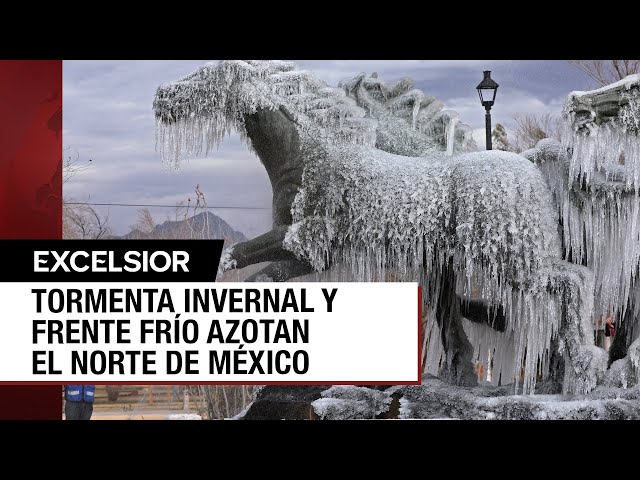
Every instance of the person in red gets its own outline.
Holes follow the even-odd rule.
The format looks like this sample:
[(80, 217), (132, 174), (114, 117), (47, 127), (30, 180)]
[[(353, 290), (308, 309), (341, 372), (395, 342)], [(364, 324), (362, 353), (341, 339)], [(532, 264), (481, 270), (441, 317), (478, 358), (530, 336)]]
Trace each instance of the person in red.
[(604, 345), (605, 350), (608, 352), (610, 348), (613, 341), (613, 337), (615, 336), (615, 325), (613, 317), (610, 313), (605, 320), (604, 333), (605, 334)]

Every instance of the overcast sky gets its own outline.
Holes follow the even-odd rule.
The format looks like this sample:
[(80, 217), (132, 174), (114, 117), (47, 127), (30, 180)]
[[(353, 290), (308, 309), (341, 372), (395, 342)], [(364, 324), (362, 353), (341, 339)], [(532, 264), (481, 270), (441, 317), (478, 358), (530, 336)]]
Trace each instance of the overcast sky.
[[(227, 139), (210, 158), (189, 161), (178, 173), (165, 171), (155, 148), (155, 124), (152, 109), (153, 98), (157, 87), (190, 73), (207, 61), (65, 61), (63, 65), (64, 128), (63, 139), (67, 154), (78, 154), (81, 161), (92, 160), (91, 167), (79, 173), (63, 186), (66, 199), (99, 203), (174, 204), (192, 197), (195, 185), (199, 183), (209, 206), (270, 207), (271, 190), (266, 173), (260, 163), (236, 137)], [(515, 113), (558, 113), (565, 97), (571, 90), (584, 90), (592, 86), (588, 78), (564, 61), (325, 61), (295, 61), (300, 67), (311, 70), (321, 79), (334, 86), (342, 79), (354, 76), (361, 72), (378, 72), (379, 77), (390, 82), (404, 76), (412, 77), (420, 89), (444, 102), (446, 108), (457, 111), (462, 121), (472, 126), (479, 146), (484, 149), (484, 111), (479, 102), (475, 87), (482, 78), (482, 70), (492, 70), (492, 76), (500, 85), (495, 105), (492, 111), (493, 123), (511, 124)], [(270, 229), (271, 213), (267, 210), (245, 210), (216, 208), (211, 210), (250, 238)], [(136, 220), (137, 208), (127, 207), (101, 208), (102, 213), (108, 213), (115, 234), (125, 234)], [(157, 222), (166, 220), (172, 209), (150, 208)]]

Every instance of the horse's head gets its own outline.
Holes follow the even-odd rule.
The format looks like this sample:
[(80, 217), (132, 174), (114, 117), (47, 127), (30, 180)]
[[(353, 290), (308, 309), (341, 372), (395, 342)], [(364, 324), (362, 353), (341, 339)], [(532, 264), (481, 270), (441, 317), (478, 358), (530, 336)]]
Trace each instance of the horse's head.
[(158, 147), (164, 159), (176, 164), (182, 156), (206, 154), (220, 143), (225, 136), (235, 129), (242, 136), (246, 134), (244, 127), (244, 117), (262, 109), (277, 109), (284, 103), (282, 97), (317, 87), (319, 82), (307, 72), (296, 71), (293, 63), (277, 61), (223, 61), (207, 64), (180, 80), (162, 85), (157, 90), (153, 105), (158, 128)]
[[(247, 136), (247, 118), (259, 112), (282, 112), (293, 122), (298, 133), (316, 139), (321, 138), (330, 142), (341, 141), (374, 145), (376, 122), (365, 118), (365, 111), (361, 108), (340, 89), (329, 87), (308, 71), (296, 69), (294, 63), (278, 61), (222, 61), (215, 64), (207, 64), (181, 80), (160, 86), (157, 90), (153, 105), (158, 127), (158, 146), (164, 159), (176, 164), (181, 156), (206, 154), (220, 143), (223, 138), (233, 130), (238, 132), (244, 140)], [(272, 132), (265, 132), (261, 137), (271, 136)], [(265, 124), (260, 127), (270, 128)]]
[(296, 69), (294, 63), (278, 61), (240, 61), (236, 60), (207, 64), (180, 80), (160, 86), (156, 93), (153, 106), (157, 122), (157, 145), (164, 159), (177, 166), (180, 157), (206, 154), (234, 129), (243, 138), (248, 136), (246, 118), (259, 112), (282, 111), (295, 123), (297, 133), (315, 141), (319, 139), (329, 143), (345, 142), (369, 145), (391, 152), (411, 156), (421, 156), (433, 150), (448, 150), (450, 154), (462, 152), (476, 149), (469, 127), (459, 122), (455, 112), (444, 110), (442, 103), (416, 89), (411, 79), (404, 79), (390, 86), (375, 76), (367, 77), (363, 74), (337, 88), (331, 88), (308, 71)]

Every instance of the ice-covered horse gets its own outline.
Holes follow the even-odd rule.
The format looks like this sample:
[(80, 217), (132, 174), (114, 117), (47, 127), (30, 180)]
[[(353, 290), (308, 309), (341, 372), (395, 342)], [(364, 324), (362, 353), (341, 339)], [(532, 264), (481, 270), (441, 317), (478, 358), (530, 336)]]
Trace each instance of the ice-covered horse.
[(166, 161), (177, 166), (181, 157), (207, 155), (230, 131), (237, 131), (247, 141), (267, 170), (273, 189), (273, 230), (228, 251), (222, 262), (223, 268), (239, 268), (265, 261), (273, 262), (253, 278), (283, 281), (313, 271), (330, 270), (333, 279), (385, 280), (390, 272), (395, 279), (419, 281), (423, 285), (433, 338), (432, 359), (437, 357), (442, 375), (458, 383), (474, 383), (473, 349), (463, 328), (462, 317), (491, 326), (511, 348), (511, 354), (498, 358), (495, 365), (510, 364), (501, 381), (520, 381), (525, 392), (532, 393), (538, 377), (547, 378), (558, 353), (563, 357), (565, 391), (587, 392), (596, 386), (607, 364), (602, 350), (594, 347), (590, 318), (593, 285), (588, 269), (563, 261), (556, 213), (546, 178), (537, 167), (522, 156), (498, 151), (465, 153), (475, 149), (469, 127), (459, 123), (456, 113), (442, 110), (442, 104), (415, 88), (407, 78), (389, 86), (374, 76), (361, 75), (332, 88), (289, 62), (225, 61), (205, 66), (181, 80), (159, 87), (155, 100), (158, 147)]

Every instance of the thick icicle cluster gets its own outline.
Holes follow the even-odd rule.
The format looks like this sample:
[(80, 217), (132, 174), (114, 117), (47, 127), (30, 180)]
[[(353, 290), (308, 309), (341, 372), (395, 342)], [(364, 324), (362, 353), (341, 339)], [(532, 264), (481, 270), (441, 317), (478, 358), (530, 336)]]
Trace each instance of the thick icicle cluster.
[(309, 72), (296, 70), (294, 63), (274, 61), (223, 61), (216, 64), (208, 64), (181, 80), (158, 87), (153, 106), (157, 121), (157, 148), (166, 162), (177, 167), (181, 158), (208, 154), (214, 148), (218, 146), (225, 136), (236, 130), (245, 141), (244, 117), (262, 109), (277, 109), (284, 106), (296, 118), (299, 129), (327, 142), (342, 141), (367, 144), (375, 144), (375, 122), (364, 118), (365, 112), (346, 96), (342, 90), (328, 87)]
[(533, 149), (522, 154), (535, 162), (548, 178), (563, 226), (566, 259), (575, 263), (587, 265), (595, 274), (596, 317), (610, 313), (624, 313), (634, 292), (640, 259), (640, 198), (638, 194), (640, 167), (640, 76), (632, 75), (624, 80), (592, 92), (574, 92), (569, 96), (565, 110), (569, 134), (565, 139), (565, 146), (548, 139), (542, 141)]
[[(480, 288), (479, 297), (491, 303), (505, 305), (509, 324), (504, 336), (514, 355), (499, 351), (511, 368), (501, 381), (517, 380), (518, 365), (524, 365), (523, 390), (529, 394), (533, 391), (540, 365), (547, 361), (551, 339), (559, 331), (563, 300), (568, 303), (572, 321), (579, 323), (589, 316), (592, 284), (587, 280), (570, 277), (580, 268), (560, 261), (560, 245), (550, 192), (540, 171), (523, 157), (505, 152), (477, 152), (450, 158), (442, 156), (428, 159), (394, 156), (373, 148), (308, 144), (305, 156), (307, 160), (302, 189), (293, 206), (294, 222), (283, 245), (318, 270), (337, 265), (334, 278), (339, 281), (342, 268), (349, 273), (349, 279), (364, 281), (384, 281), (387, 271), (393, 271), (397, 279), (421, 281), (431, 295), (428, 301), (432, 309), (436, 304), (442, 266), (453, 260), (453, 269), (459, 273), (461, 295), (469, 297), (474, 288)], [(580, 385), (577, 381), (566, 387), (572, 391), (586, 391), (595, 385)], [(437, 357), (438, 342), (434, 340), (432, 354)], [(430, 324), (435, 327), (435, 314), (430, 312)], [(575, 285), (582, 286), (583, 290), (572, 292)], [(571, 349), (577, 359), (577, 345)], [(588, 341), (586, 333), (581, 340)]]
[(532, 273), (540, 268), (545, 259), (560, 257), (560, 248), (556, 223), (548, 189), (540, 171), (520, 156), (504, 152), (477, 152), (448, 159), (443, 156), (425, 159), (387, 154), (377, 149), (347, 145), (334, 146), (318, 143), (307, 143), (304, 154), (307, 160), (302, 189), (293, 206), (294, 223), (284, 245), (306, 258), (316, 270), (323, 270), (329, 264), (348, 262), (347, 269), (367, 281), (383, 279), (385, 266), (413, 277), (420, 266), (432, 261), (442, 265), (452, 254), (456, 256), (456, 267), (464, 268), (471, 282), (475, 268), (488, 271), (483, 283), (487, 292), (499, 288), (498, 283), (506, 279), (524, 287), (532, 285)]
[(640, 188), (640, 74), (635, 74), (608, 86), (588, 92), (571, 92), (565, 106), (564, 115), (569, 133), (565, 140), (572, 151), (569, 171), (571, 180), (583, 180), (590, 185), (592, 175), (599, 173), (606, 176), (617, 176), (637, 192)]
[(588, 266), (595, 274), (596, 315), (624, 312), (635, 281), (640, 254), (640, 202), (633, 189), (624, 183), (608, 180), (600, 172), (593, 173), (588, 184), (570, 180), (569, 171), (571, 161), (565, 148), (555, 141), (547, 139), (540, 142), (536, 148), (522, 154), (535, 162), (548, 178), (563, 226), (565, 253), (570, 261)]
[[(593, 331), (589, 318), (593, 307), (593, 277), (587, 268), (564, 262), (553, 262), (551, 268), (544, 268), (538, 274), (543, 284), (532, 298), (525, 298), (524, 302), (535, 314), (531, 317), (539, 332), (531, 331), (529, 326), (517, 316), (504, 332), (497, 331), (485, 325), (464, 321), (463, 325), (470, 342), (474, 347), (474, 359), (486, 369), (484, 373), (478, 372), (480, 380), (487, 380), (496, 386), (507, 383), (514, 378), (523, 383), (523, 391), (532, 391), (536, 380), (528, 375), (535, 373), (545, 381), (550, 370), (551, 355), (554, 349), (551, 342), (555, 336), (548, 333), (558, 333), (556, 350), (566, 357), (563, 388), (564, 393), (587, 393), (593, 390), (602, 379), (606, 364), (606, 355), (603, 350), (589, 344)], [(444, 353), (440, 345), (429, 337), (428, 341), (433, 349), (427, 362), (427, 373), (439, 375), (438, 367), (442, 362)], [(526, 355), (522, 363), (523, 349), (535, 355)], [(437, 327), (431, 335), (440, 335)], [(520, 365), (524, 366), (522, 371), (517, 370)], [(488, 372), (492, 365), (490, 378)]]
[(584, 327), (584, 319), (589, 317), (592, 285), (580, 268), (561, 261), (560, 242), (552, 198), (544, 176), (532, 163), (517, 155), (499, 151), (450, 155), (475, 149), (468, 127), (461, 125), (453, 112), (442, 111), (442, 104), (413, 88), (413, 83), (405, 79), (389, 87), (375, 76), (360, 76), (342, 83), (340, 88), (332, 88), (286, 62), (226, 61), (206, 66), (180, 81), (159, 87), (154, 104), (158, 125), (158, 146), (164, 159), (175, 165), (182, 156), (205, 154), (234, 129), (245, 135), (244, 118), (261, 109), (285, 109), (293, 119), (300, 138), (304, 165), (302, 185), (292, 206), (293, 221), (282, 245), (319, 271), (331, 267), (329, 280), (354, 279), (365, 281), (386, 279), (390, 271), (397, 280), (418, 280), (425, 288), (430, 327), (435, 329), (435, 308), (444, 267), (450, 263), (456, 272), (462, 297), (476, 296), (490, 303), (504, 305), (508, 323), (504, 338), (503, 383), (520, 382), (524, 393), (533, 393), (538, 372), (545, 369), (553, 337), (561, 327), (561, 318), (567, 318), (575, 331), (563, 347), (568, 357), (566, 390), (580, 392), (592, 389), (602, 358), (582, 345), (593, 343)]

